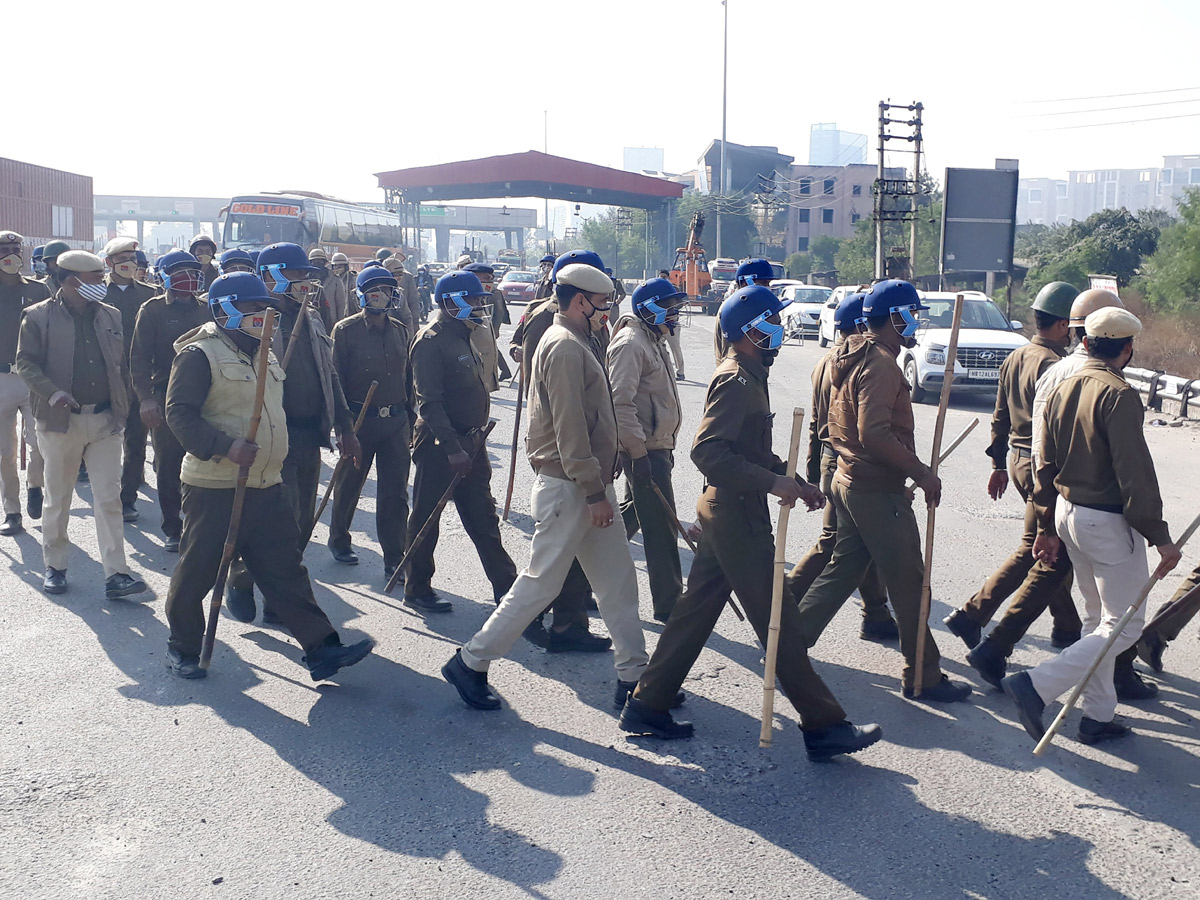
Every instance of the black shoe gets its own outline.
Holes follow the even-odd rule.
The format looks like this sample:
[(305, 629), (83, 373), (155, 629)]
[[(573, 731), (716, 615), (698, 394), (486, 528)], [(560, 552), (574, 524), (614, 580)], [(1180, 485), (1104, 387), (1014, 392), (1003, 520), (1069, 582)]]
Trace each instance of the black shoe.
[(1156, 673), (1163, 673), (1162, 657), (1168, 642), (1156, 632), (1150, 631), (1143, 634), (1137, 645), (1137, 656)]
[(1108, 722), (1100, 722), (1085, 716), (1081, 718), (1077, 736), (1082, 743), (1090, 745), (1126, 736), (1131, 734), (1131, 729), (1116, 718)]
[(186, 679), (202, 679), (207, 677), (207, 670), (200, 667), (198, 656), (184, 656), (176, 649), (168, 648), (167, 655), (167, 665), (176, 676)]
[(232, 617), (243, 623), (251, 623), (257, 615), (257, 611), (253, 588), (243, 589), (228, 585), (226, 592), (225, 605)]
[(534, 645), (542, 649), (548, 649), (550, 641), (550, 636), (545, 627), (540, 616), (531, 622), (524, 630), (522, 634), (525, 639)]
[(330, 548), (332, 554), (335, 561), (344, 565), (359, 565), (359, 559), (355, 552), (349, 549), (341, 551)]
[(880, 642), (898, 640), (899, 636), (898, 626), (893, 617), (889, 616), (885, 619), (875, 619), (863, 617), (860, 628), (860, 639)]
[(620, 729), (628, 733), (642, 735), (651, 735), (668, 740), (692, 738), (694, 731), (693, 723), (674, 720), (669, 712), (653, 710), (630, 695), (623, 708), (618, 723)]
[(264, 605), (261, 622), (264, 627), (277, 628), (284, 628), (283, 620), (276, 614), (274, 610), (266, 606), (264, 601)]
[(1052, 627), (1050, 638), (1051, 646), (1057, 649), (1064, 649), (1074, 644), (1081, 638), (1082, 634), (1080, 630), (1073, 630), (1069, 631)]
[(1143, 680), (1130, 663), (1127, 667), (1118, 667), (1114, 669), (1114, 686), (1118, 700), (1128, 703), (1147, 700), (1155, 698), (1159, 692), (1158, 685)]
[(120, 599), (145, 592), (146, 588), (145, 582), (124, 573), (117, 573), (107, 579), (105, 585), (105, 600), (111, 600)]
[(970, 685), (963, 682), (952, 681), (949, 677), (943, 674), (940, 680), (930, 685), (924, 686), (919, 697), (914, 698), (913, 688), (909, 686), (902, 688), (902, 694), (907, 699), (916, 699), (923, 702), (944, 703), (961, 702), (967, 700), (972, 692)]
[(966, 658), (968, 663), (975, 669), (983, 680), (997, 689), (1001, 689), (1001, 683), (1006, 674), (1006, 668), (1007, 658), (995, 643), (985, 638), (976, 647), (969, 651)]
[(35, 521), (41, 518), (43, 506), (43, 489), (39, 487), (30, 487), (27, 491), (27, 496), (26, 511), (30, 518)]
[(863, 726), (855, 726), (847, 720), (820, 731), (804, 731), (803, 736), (807, 754), (810, 760), (817, 762), (826, 761), (837, 755), (857, 752), (874, 744), (882, 738), (882, 728), (876, 724), (870, 724)]
[(172, 553), (178, 553), (180, 548), (180, 536), (176, 535), (167, 537), (164, 546), (165, 552)]
[(124, 522), (129, 523), (136, 522), (141, 515), (133, 504), (123, 506), (122, 511), (122, 517)]
[(329, 679), (340, 670), (361, 662), (371, 651), (375, 645), (374, 641), (368, 638), (348, 646), (339, 643), (333, 644), (324, 644), (306, 654), (301, 660), (309, 667), (311, 679), (315, 682)]
[[(384, 574), (385, 582), (390, 581), (393, 575), (395, 574), (397, 567), (396, 565), (384, 565)], [(397, 584), (404, 584), (405, 580), (405, 575), (402, 573), (396, 581)]]
[[(638, 682), (631, 682), (623, 681), (618, 679), (616, 689), (614, 693), (613, 704), (614, 708), (619, 709), (624, 709), (627, 700), (631, 697), (632, 693)], [(686, 700), (686, 694), (682, 691), (678, 691), (671, 704), (670, 709), (674, 709), (678, 708), (684, 704)]]
[(981, 626), (972, 621), (964, 610), (958, 608), (943, 620), (948, 630), (962, 640), (968, 649), (973, 649), (979, 642), (981, 638)]
[(1042, 718), (1046, 706), (1034, 687), (1028, 672), (1020, 672), (1002, 679), (1001, 687), (1005, 694), (1016, 704), (1019, 720), (1029, 735), (1036, 741), (1041, 741), (1045, 734), (1045, 728)]
[(66, 592), (67, 586), (66, 570), (47, 567), (43, 583), (43, 591), (48, 594), (61, 594)]
[(440, 597), (436, 592), (430, 591), (428, 595), (416, 596), (405, 596), (403, 602), (407, 605), (422, 612), (435, 613), (450, 613), (454, 607), (451, 602)]
[(21, 514), (20, 513), (6, 514), (3, 524), (0, 524), (0, 536), (14, 536), (24, 531)]
[(460, 650), (441, 668), (441, 673), (445, 680), (455, 687), (463, 701), (469, 706), (484, 710), (495, 710), (500, 708), (501, 703), (498, 697), (491, 691), (485, 672), (477, 672), (469, 668), (462, 660)]
[(562, 631), (550, 629), (547, 651), (551, 653), (570, 652), (605, 652), (611, 649), (612, 644), (611, 639), (592, 634), (584, 625), (572, 624)]

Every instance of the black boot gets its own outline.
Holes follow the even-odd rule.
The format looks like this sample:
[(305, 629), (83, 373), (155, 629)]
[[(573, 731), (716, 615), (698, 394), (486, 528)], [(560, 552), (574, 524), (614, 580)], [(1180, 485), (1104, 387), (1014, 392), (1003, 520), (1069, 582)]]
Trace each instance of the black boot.
[(20, 513), (6, 514), (4, 521), (0, 526), (0, 536), (14, 536), (24, 531), (21, 514)]
[(995, 642), (989, 639), (985, 639), (969, 652), (966, 657), (968, 662), (979, 674), (983, 680), (997, 689), (1001, 689), (1001, 683), (1006, 674), (1006, 657), (1002, 651)]
[(1126, 736), (1131, 733), (1131, 729), (1115, 717), (1110, 722), (1100, 722), (1084, 716), (1080, 721), (1078, 732), (1078, 739), (1083, 743), (1090, 745)]
[(1016, 705), (1019, 719), (1027, 732), (1035, 741), (1041, 741), (1045, 734), (1045, 727), (1042, 719), (1046, 705), (1034, 687), (1029, 672), (1019, 672), (1002, 680), (1001, 688)]
[(1137, 645), (1137, 655), (1144, 662), (1156, 673), (1161, 673), (1163, 669), (1162, 657), (1168, 642), (1156, 632), (1148, 631), (1142, 635)]
[(826, 761), (837, 755), (854, 753), (872, 745), (882, 738), (882, 731), (879, 725), (855, 726), (848, 720), (818, 731), (803, 731), (806, 750), (811, 761)]
[(915, 697), (913, 687), (905, 686), (902, 690), (902, 695), (907, 699), (916, 699), (922, 702), (945, 703), (966, 701), (971, 694), (971, 686), (965, 683), (953, 681), (947, 676), (943, 674), (940, 679), (932, 684), (922, 686), (922, 691), (919, 697)]
[(610, 650), (612, 645), (611, 639), (593, 634), (584, 625), (573, 624), (562, 630), (550, 629), (547, 651), (551, 653), (572, 652), (604, 652)]
[(1118, 664), (1114, 668), (1114, 685), (1118, 699), (1123, 702), (1134, 702), (1148, 700), (1158, 696), (1158, 686), (1143, 680), (1133, 667), (1131, 660), (1126, 666)]
[(655, 736), (666, 740), (691, 738), (694, 732), (693, 725), (689, 722), (676, 722), (669, 712), (653, 710), (630, 695), (623, 709), (618, 724), (623, 731), (634, 734)]
[(327, 643), (307, 653), (303, 658), (310, 671), (310, 677), (314, 682), (329, 679), (341, 669), (354, 665), (363, 660), (372, 650), (375, 642), (371, 639), (365, 639), (354, 644), (347, 646), (340, 643)]
[(27, 496), (26, 511), (30, 518), (35, 521), (41, 518), (43, 506), (43, 489), (40, 487), (30, 487), (27, 491)]
[(231, 616), (241, 622), (246, 623), (252, 623), (257, 613), (253, 588), (246, 589), (238, 588), (231, 585), (227, 587), (225, 604)]
[(981, 638), (981, 626), (975, 623), (963, 609), (957, 609), (943, 620), (948, 630), (960, 638), (969, 649), (973, 649), (979, 642)]
[(880, 617), (876, 618), (864, 616), (860, 628), (860, 639), (879, 642), (887, 642), (900, 639), (898, 625), (889, 614), (886, 618)]
[(483, 710), (498, 710), (501, 705), (500, 699), (491, 691), (485, 672), (477, 672), (466, 665), (461, 658), (460, 650), (441, 668), (441, 673), (447, 682), (456, 688), (462, 700), (470, 706)]
[[(623, 681), (618, 679), (616, 689), (614, 693), (613, 704), (614, 708), (619, 709), (624, 709), (627, 700), (632, 694), (638, 682)], [(683, 705), (686, 700), (686, 694), (682, 691), (678, 691), (670, 707), (671, 709), (675, 709)]]

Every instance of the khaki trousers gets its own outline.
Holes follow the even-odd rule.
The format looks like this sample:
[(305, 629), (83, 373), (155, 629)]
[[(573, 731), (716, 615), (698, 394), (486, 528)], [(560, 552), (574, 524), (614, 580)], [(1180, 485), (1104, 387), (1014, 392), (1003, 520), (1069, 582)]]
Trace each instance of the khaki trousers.
[(873, 560), (885, 583), (899, 629), (901, 650), (905, 661), (902, 678), (904, 687), (910, 687), (915, 679), (917, 634), (920, 627), (925, 629), (924, 685), (934, 685), (941, 680), (939, 651), (926, 621), (920, 621), (920, 604), (924, 571), (922, 546), (912, 503), (903, 493), (876, 492), (853, 490), (834, 480), (830, 496), (836, 508), (838, 527), (837, 540), (831, 560), (800, 602), (798, 612), (807, 648), (815, 644), (833, 617), (857, 587), (868, 564)]
[[(619, 680), (637, 682), (645, 669), (648, 659), (638, 611), (638, 592), (636, 575), (626, 536), (618, 518), (607, 528), (594, 528), (582, 488), (568, 480), (537, 474), (531, 496), (531, 513), (535, 522), (528, 566), (519, 575), (481, 630), (462, 648), (462, 659), (472, 670), (486, 672), (490, 661), (505, 656), (528, 625), (554, 600), (562, 587), (573, 560), (577, 559), (596, 593), (598, 608), (613, 640), (615, 665)], [(609, 502), (616, 511), (615, 490), (609, 485), (606, 490)]]
[[(1055, 513), (1057, 533), (1073, 564), (1077, 583), (1085, 601), (1084, 636), (1076, 643), (1028, 672), (1042, 701), (1049, 703), (1076, 685), (1096, 658), (1119, 618), (1123, 615), (1149, 577), (1145, 539), (1131, 528), (1122, 515), (1077, 506), (1059, 497)], [(1117, 698), (1113, 681), (1115, 657), (1138, 641), (1145, 619), (1144, 603), (1125, 627), (1094, 673), (1082, 695), (1082, 715), (1101, 722), (1109, 722), (1115, 714)]]
[(19, 447), (16, 430), (16, 419), (19, 411), (22, 419), (22, 433), (28, 449), (26, 477), (28, 487), (34, 488), (43, 486), (43, 459), (39, 450), (30, 407), (30, 396), (27, 386), (17, 374), (0, 374), (0, 492), (3, 502), (4, 515), (19, 514), (22, 510), (19, 492)]
[(87, 465), (93, 499), (93, 516), (101, 560), (106, 578), (128, 571), (125, 554), (120, 488), (122, 451), (122, 431), (113, 429), (112, 417), (107, 413), (70, 414), (67, 433), (50, 432), (37, 422), (37, 438), (45, 462), (45, 493), (42, 525), (44, 565), (65, 571), (68, 561), (68, 523), (76, 481), (81, 462)]

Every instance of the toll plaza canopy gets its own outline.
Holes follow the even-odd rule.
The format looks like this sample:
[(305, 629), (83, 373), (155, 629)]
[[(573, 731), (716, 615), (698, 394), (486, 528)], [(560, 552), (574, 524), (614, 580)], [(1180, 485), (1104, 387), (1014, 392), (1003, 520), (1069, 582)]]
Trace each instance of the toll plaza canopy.
[(683, 186), (666, 180), (533, 151), (386, 172), (376, 173), (380, 188), (403, 191), (407, 203), (512, 197), (534, 197), (611, 206), (657, 210), (683, 195)]

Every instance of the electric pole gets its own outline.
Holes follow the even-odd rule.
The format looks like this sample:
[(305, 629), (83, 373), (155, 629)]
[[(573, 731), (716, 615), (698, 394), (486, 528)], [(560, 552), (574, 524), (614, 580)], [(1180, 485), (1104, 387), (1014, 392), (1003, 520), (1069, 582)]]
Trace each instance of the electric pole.
[[(922, 120), (923, 104), (919, 102), (904, 105), (881, 101), (879, 105), (878, 160), (877, 178), (874, 187), (875, 279), (894, 277), (902, 273), (895, 271), (889, 273), (884, 250), (888, 223), (910, 222), (910, 240), (908, 270), (909, 281), (915, 279), (918, 204), (922, 191), (920, 181), (920, 163), (922, 144)], [(912, 178), (892, 179), (886, 178), (885, 159), (889, 140), (903, 140), (913, 145), (914, 150), (893, 152), (911, 152), (915, 155)], [(907, 111), (910, 115), (909, 119), (891, 118), (891, 110)], [(910, 202), (897, 209), (901, 197), (908, 197)], [(901, 134), (890, 131), (889, 126), (900, 126)], [(899, 248), (897, 252), (902, 255), (903, 249)]]
[(721, 197), (726, 192), (727, 160), (727, 87), (728, 65), (728, 9), (727, 0), (721, 0), (724, 11), (723, 65), (721, 145), (720, 152), (720, 172), (717, 181), (720, 189), (718, 193), (717, 200), (715, 250), (717, 258), (722, 257), (722, 232)]

